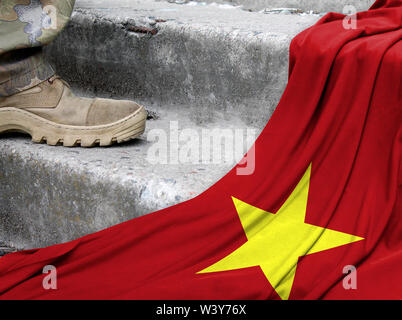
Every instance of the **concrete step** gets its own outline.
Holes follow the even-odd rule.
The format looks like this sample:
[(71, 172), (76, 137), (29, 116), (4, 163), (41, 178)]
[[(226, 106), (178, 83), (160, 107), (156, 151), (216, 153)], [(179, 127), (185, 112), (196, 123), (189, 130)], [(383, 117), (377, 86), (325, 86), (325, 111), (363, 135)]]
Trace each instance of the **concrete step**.
[(301, 0), (197, 0), (193, 1), (187, 0), (168, 0), (169, 2), (193, 5), (193, 2), (197, 2), (203, 5), (210, 3), (223, 4), (235, 6), (240, 6), (245, 10), (258, 11), (266, 9), (283, 8), (294, 8), (299, 9), (304, 12), (337, 12), (342, 13), (346, 5), (347, 6), (353, 6), (358, 11), (365, 11), (376, 1), (372, 0)]
[[(171, 106), (168, 111), (160, 110), (160, 119), (148, 120), (146, 132), (141, 138), (127, 143), (106, 148), (65, 148), (31, 143), (29, 136), (10, 134), (0, 136), (0, 239), (9, 246), (25, 249), (65, 242), (103, 229), (119, 223), (181, 202), (196, 196), (205, 190), (227, 173), (243, 156), (255, 140), (259, 131), (238, 119), (224, 117), (212, 119), (201, 126), (196, 124), (186, 107)], [(215, 140), (205, 138), (210, 135), (215, 135)], [(209, 156), (201, 149), (210, 150)], [(174, 149), (176, 142), (179, 147)]]
[(172, 105), (191, 106), (195, 112), (202, 110), (201, 117), (209, 118), (214, 111), (234, 113), (251, 125), (264, 126), (277, 104), (286, 85), (288, 70), (288, 47), (291, 40), (297, 33), (315, 23), (321, 17), (317, 15), (296, 14), (292, 15), (249, 12), (236, 8), (229, 9), (206, 5), (197, 7), (160, 2), (139, 0), (125, 1), (117, 0), (89, 1), (79, 0), (71, 22), (55, 43), (48, 47), (47, 54), (59, 73), (76, 87), (84, 88), (99, 95), (137, 99), (146, 99), (149, 104), (157, 106)]
[[(157, 119), (147, 121), (147, 130), (141, 138), (129, 143), (104, 149), (71, 149), (32, 144), (27, 137), (13, 134), (0, 137), (0, 239), (10, 247), (26, 249), (65, 242), (191, 198), (201, 193), (227, 173), (247, 150), (269, 119), (286, 85), (288, 65), (288, 48), (291, 38), (317, 21), (321, 16), (312, 14), (265, 14), (212, 5), (198, 6), (141, 0), (90, 1), (78, 0), (76, 10), (69, 25), (54, 44), (46, 48), (46, 53), (56, 66), (58, 73), (71, 82), (75, 90), (82, 94), (133, 99), (145, 105)], [(210, 154), (203, 152), (203, 133), (224, 135), (210, 149)], [(194, 151), (198, 148), (200, 154), (189, 160), (185, 156), (187, 148)], [(214, 163), (210, 158), (218, 154), (225, 155), (221, 160), (217, 157)], [(225, 131), (213, 131), (214, 127)], [(159, 154), (166, 154), (166, 160)], [(182, 155), (177, 160), (177, 152)], [(161, 149), (155, 154), (156, 147)]]

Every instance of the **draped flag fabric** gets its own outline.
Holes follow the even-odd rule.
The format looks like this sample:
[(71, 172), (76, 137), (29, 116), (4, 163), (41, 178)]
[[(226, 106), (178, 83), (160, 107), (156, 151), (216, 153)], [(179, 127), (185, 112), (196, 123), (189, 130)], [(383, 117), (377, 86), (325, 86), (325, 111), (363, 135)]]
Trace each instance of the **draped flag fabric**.
[[(0, 298), (9, 299), (402, 299), (402, 83), (402, 0), (377, 0), (370, 10), (356, 14), (356, 28), (344, 28), (344, 15), (329, 13), (316, 24), (293, 39), (290, 48), (290, 68), (288, 85), (274, 114), (255, 143), (255, 172), (250, 175), (237, 175), (240, 164), (212, 187), (194, 199), (64, 244), (10, 254), (0, 259)], [(57, 290), (45, 290), (42, 285), (44, 275), (41, 271), (46, 264), (57, 267)], [(355, 266), (356, 288), (348, 290), (344, 285), (344, 269)]]

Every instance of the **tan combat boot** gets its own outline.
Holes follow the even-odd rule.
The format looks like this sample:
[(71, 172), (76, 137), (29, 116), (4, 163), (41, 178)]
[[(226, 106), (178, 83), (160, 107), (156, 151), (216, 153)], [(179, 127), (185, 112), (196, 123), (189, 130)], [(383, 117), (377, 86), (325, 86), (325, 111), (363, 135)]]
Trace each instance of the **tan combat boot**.
[(114, 142), (118, 143), (136, 138), (145, 131), (146, 113), (145, 108), (131, 101), (118, 100), (81, 98), (74, 95), (67, 84), (56, 75), (34, 87), (8, 97), (0, 98), (0, 133), (8, 131), (20, 131), (30, 134), (34, 142), (46, 142), (50, 145), (57, 145), (90, 147), (95, 145), (108, 146)]

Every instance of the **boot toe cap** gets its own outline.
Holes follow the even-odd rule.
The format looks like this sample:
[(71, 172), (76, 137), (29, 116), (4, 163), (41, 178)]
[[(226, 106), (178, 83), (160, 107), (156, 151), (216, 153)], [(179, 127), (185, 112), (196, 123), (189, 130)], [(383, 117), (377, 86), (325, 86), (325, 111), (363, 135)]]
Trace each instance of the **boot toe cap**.
[(116, 122), (138, 112), (143, 107), (136, 103), (131, 101), (123, 100), (101, 99), (95, 99), (88, 113), (87, 120), (87, 125), (92, 126), (109, 124), (110, 123)]

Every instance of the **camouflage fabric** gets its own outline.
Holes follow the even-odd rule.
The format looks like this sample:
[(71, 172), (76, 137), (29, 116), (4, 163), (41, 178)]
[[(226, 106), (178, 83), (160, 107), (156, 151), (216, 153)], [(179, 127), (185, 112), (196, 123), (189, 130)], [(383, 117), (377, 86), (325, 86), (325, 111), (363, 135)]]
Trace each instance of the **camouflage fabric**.
[(0, 0), (0, 96), (8, 96), (24, 90), (38, 84), (54, 75), (53, 69), (45, 60), (42, 53), (42, 47), (52, 41), (60, 32), (68, 22), (72, 12), (75, 0)]

